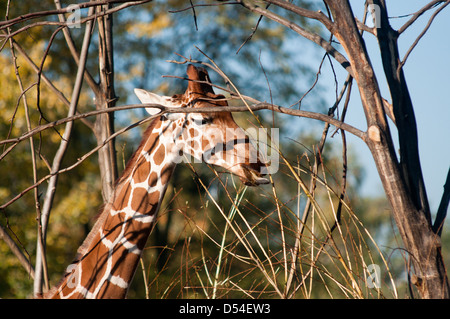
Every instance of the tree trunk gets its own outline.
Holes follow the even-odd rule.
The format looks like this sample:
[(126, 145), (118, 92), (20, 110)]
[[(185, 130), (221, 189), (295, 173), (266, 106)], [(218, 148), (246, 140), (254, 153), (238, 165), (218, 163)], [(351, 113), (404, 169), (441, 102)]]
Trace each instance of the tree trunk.
[[(402, 162), (398, 162), (383, 107), (382, 99), (375, 74), (371, 65), (363, 40), (358, 31), (352, 11), (348, 2), (340, 0), (326, 0), (336, 23), (334, 34), (347, 52), (359, 90), (367, 121), (368, 128), (366, 142), (372, 154), (387, 197), (392, 207), (393, 215), (406, 249), (409, 253), (414, 270), (411, 282), (416, 285), (422, 298), (449, 298), (449, 285), (441, 253), (441, 242), (439, 237), (433, 232), (430, 215), (423, 182), (417, 146), (417, 134), (412, 104), (408, 94), (405, 81), (402, 73), (389, 81), (391, 90), (393, 94), (394, 112), (399, 131)], [(389, 47), (389, 52), (383, 55), (385, 64), (393, 61), (392, 51), (397, 43), (392, 43), (393, 37), (388, 35), (386, 39), (380, 36), (380, 45)], [(388, 78), (392, 76), (392, 72), (387, 74)]]
[[(112, 15), (107, 15), (98, 18), (99, 38), (99, 65), (100, 81), (98, 94), (96, 94), (96, 108), (99, 110), (114, 107), (117, 99), (114, 88), (114, 71), (113, 50), (112, 27)], [(102, 194), (104, 202), (107, 202), (112, 194), (114, 183), (118, 177), (116, 157), (115, 143), (114, 139), (98, 151), (99, 165), (102, 182)], [(114, 133), (114, 112), (109, 112), (98, 116), (96, 121), (94, 130), (98, 145), (100, 145)], [(105, 10), (109, 9), (109, 5), (104, 5)]]

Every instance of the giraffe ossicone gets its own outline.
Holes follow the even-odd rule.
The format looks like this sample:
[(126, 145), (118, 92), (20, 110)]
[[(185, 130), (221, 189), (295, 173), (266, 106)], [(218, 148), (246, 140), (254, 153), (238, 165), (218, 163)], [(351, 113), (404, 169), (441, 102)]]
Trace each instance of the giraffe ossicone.
[[(122, 175), (118, 180), (113, 193), (88, 236), (78, 250), (75, 260), (67, 267), (65, 275), (60, 284), (50, 291), (45, 297), (50, 298), (125, 298), (153, 225), (172, 173), (177, 163), (187, 156), (196, 160), (222, 167), (238, 177), (244, 184), (252, 186), (269, 183), (269, 180), (263, 177), (266, 166), (259, 153), (244, 130), (237, 125), (230, 112), (215, 112), (213, 113), (171, 113), (170, 116), (162, 115), (154, 119), (145, 132), (138, 148), (129, 161)], [(185, 93), (166, 97), (140, 89), (134, 90), (142, 103), (157, 104), (170, 107), (191, 107), (195, 108), (228, 106), (224, 96), (215, 94), (213, 90), (206, 70), (189, 64), (187, 71), (189, 82)], [(159, 108), (147, 108), (149, 114), (154, 115), (159, 112)]]

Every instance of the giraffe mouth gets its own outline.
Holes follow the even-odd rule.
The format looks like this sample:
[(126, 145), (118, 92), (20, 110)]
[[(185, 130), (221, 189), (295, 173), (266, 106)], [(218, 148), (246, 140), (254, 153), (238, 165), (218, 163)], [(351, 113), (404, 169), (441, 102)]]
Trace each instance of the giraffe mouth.
[(240, 176), (240, 181), (241, 179), (242, 183), (248, 186), (257, 186), (262, 184), (266, 184), (270, 183), (269, 179), (262, 177), (263, 175), (256, 169), (250, 166), (245, 165), (241, 165), (244, 175), (245, 176)]

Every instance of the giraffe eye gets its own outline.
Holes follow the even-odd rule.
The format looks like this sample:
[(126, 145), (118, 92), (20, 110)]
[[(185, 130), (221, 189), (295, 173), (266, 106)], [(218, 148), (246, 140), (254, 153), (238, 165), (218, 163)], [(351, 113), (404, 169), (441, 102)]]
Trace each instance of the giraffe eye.
[(198, 119), (193, 119), (195, 123), (195, 124), (200, 125), (204, 125), (212, 123), (213, 119), (210, 117), (204, 117), (206, 118)]

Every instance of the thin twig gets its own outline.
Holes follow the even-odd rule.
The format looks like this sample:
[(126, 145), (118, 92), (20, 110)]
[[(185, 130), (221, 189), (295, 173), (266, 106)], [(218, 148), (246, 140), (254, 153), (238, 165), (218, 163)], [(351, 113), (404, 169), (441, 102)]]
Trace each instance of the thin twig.
[(427, 11), (444, 2), (448, 3), (450, 1), (434, 0), (427, 4), (422, 8), (413, 14), (412, 18), (410, 19), (401, 27), (397, 31), (399, 35), (403, 33), (409, 27), (422, 15)]
[[(41, 72), (40, 77), (43, 81), (50, 89), (62, 103), (64, 103), (68, 108), (70, 105), (70, 103), (64, 95), (51, 81), (45, 74)], [(32, 60), (22, 47), (13, 39), (12, 39), (14, 47), (23, 57), (28, 63), (32, 69), (36, 72), (39, 72), (39, 68)], [(80, 118), (81, 121), (88, 127), (92, 129), (93, 129), (93, 124), (85, 119), (86, 118)], [(76, 114), (80, 114), (78, 110)]]
[(269, 4), (273, 4), (280, 7), (292, 12), (298, 15), (306, 18), (310, 18), (321, 22), (329, 31), (335, 26), (331, 19), (324, 14), (321, 10), (315, 11), (309, 10), (293, 4), (292, 2), (280, 0), (263, 0)]
[[(71, 54), (77, 65), (79, 64), (79, 55), (74, 42), (72, 38), (70, 33), (70, 29), (64, 27), (63, 32), (65, 40)], [(85, 73), (85, 79), (88, 84), (93, 92), (97, 94), (99, 89), (98, 85), (90, 73), (86, 68)], [(66, 23), (65, 18), (63, 14), (58, 14), (58, 18), (60, 22), (65, 23)], [(59, 0), (54, 0), (57, 10), (61, 10), (61, 5)]]
[[(29, 20), (37, 18), (59, 14), (63, 14), (68, 12), (67, 9), (69, 8), (60, 8), (55, 10), (50, 10), (35, 12), (24, 14), (12, 19), (7, 19), (4, 21), (0, 21), (0, 29), (7, 28), (5, 27), (10, 27), (15, 24), (22, 23)], [(130, 2), (127, 0), (106, 0), (102, 1), (92, 1), (76, 4), (81, 9), (93, 7), (100, 5), (106, 4), (121, 3), (125, 3)], [(140, 1), (136, 1), (134, 2), (145, 3), (153, 0), (144, 0)]]
[(349, 61), (327, 41), (317, 34), (309, 31), (303, 28), (289, 20), (276, 14), (275, 13), (257, 6), (253, 6), (248, 3), (243, 2), (244, 7), (251, 11), (264, 16), (294, 31), (303, 37), (315, 43), (320, 46), (337, 61), (338, 61), (345, 70), (353, 76), (354, 76), (352, 68)]
[(398, 68), (397, 73), (403, 67), (406, 62), (407, 59), (412, 51), (417, 45), (420, 40), (425, 34), (427, 32), (436, 16), (449, 4), (450, 4), (450, 0), (445, 3), (445, 4), (435, 11), (433, 15), (430, 18), (427, 24), (423, 30), (419, 35), (411, 46), (406, 53), (403, 59), (399, 65)]
[[(261, 21), (262, 21), (263, 15), (260, 15), (256, 24), (251, 33), (247, 38), (241, 45), (236, 52), (236, 55), (239, 54), (240, 50), (242, 49), (244, 45), (250, 41), (256, 32), (258, 28)], [(269, 8), (270, 4), (269, 3), (266, 7), (266, 11)]]
[(444, 185), (444, 190), (438, 209), (435, 220), (433, 226), (433, 231), (440, 236), (441, 236), (442, 231), (446, 217), (449, 204), (450, 200), (450, 167), (447, 174), (447, 176), (446, 181)]
[[(90, 14), (86, 17), (80, 20), (80, 25), (85, 23), (96, 19), (102, 16), (109, 15), (129, 7), (134, 6), (141, 5), (152, 0), (142, 0), (138, 1), (126, 2), (120, 5), (107, 10), (102, 11), (94, 14)], [(38, 26), (51, 26), (64, 27), (68, 27), (72, 24), (66, 22), (48, 21), (39, 21), (41, 22), (36, 22), (25, 26), (6, 36), (0, 34), (0, 37), (4, 37), (8, 39), (31, 28)], [(63, 12), (57, 12), (57, 10), (53, 10), (57, 13), (65, 13)], [(5, 27), (1, 27), (0, 30), (4, 28)], [(90, 6), (91, 9), (94, 6)]]
[[(0, 225), (0, 238), (2, 238), (30, 275), (34, 279), (34, 270), (30, 262), (25, 256), (22, 251), (13, 239), (9, 235), (5, 229)], [(22, 80), (20, 76), (16, 59), (17, 59), (15, 52), (13, 42), (11, 37), (10, 39), (11, 52), (11, 56), (13, 63), (14, 69), (19, 88), (22, 92), (18, 101), (18, 105), (21, 98), (23, 101), (24, 107), (24, 111), (28, 130), (32, 129), (31, 128), (29, 113), (29, 109), (25, 92), (28, 90), (24, 90)], [(32, 136), (30, 139), (30, 151), (32, 159), (33, 182), (36, 182), (37, 174), (36, 160), (35, 156), (34, 143)], [(40, 209), (38, 197), (38, 192), (36, 188), (34, 193), (36, 210), (38, 217), (40, 214)], [(8, 0), (6, 12), (5, 18), (8, 19), (10, 5), (10, 1)], [(10, 28), (8, 27), (6, 32), (10, 33)], [(11, 122), (11, 129), (13, 127)], [(11, 132), (10, 128), (9, 134)]]
[(39, 181), (23, 190), (13, 198), (4, 204), (0, 206), (0, 211), (3, 210), (22, 197), (28, 192), (38, 186), (55, 176), (70, 171), (78, 166), (89, 157), (98, 151), (102, 147), (106, 145), (110, 140), (125, 132), (142, 124), (147, 123), (155, 118), (155, 116), (149, 117), (141, 120), (130, 125), (116, 132), (112, 135), (106, 140), (81, 157), (77, 159), (75, 163), (63, 169), (59, 169), (58, 171), (52, 172), (44, 177), (42, 177)]

